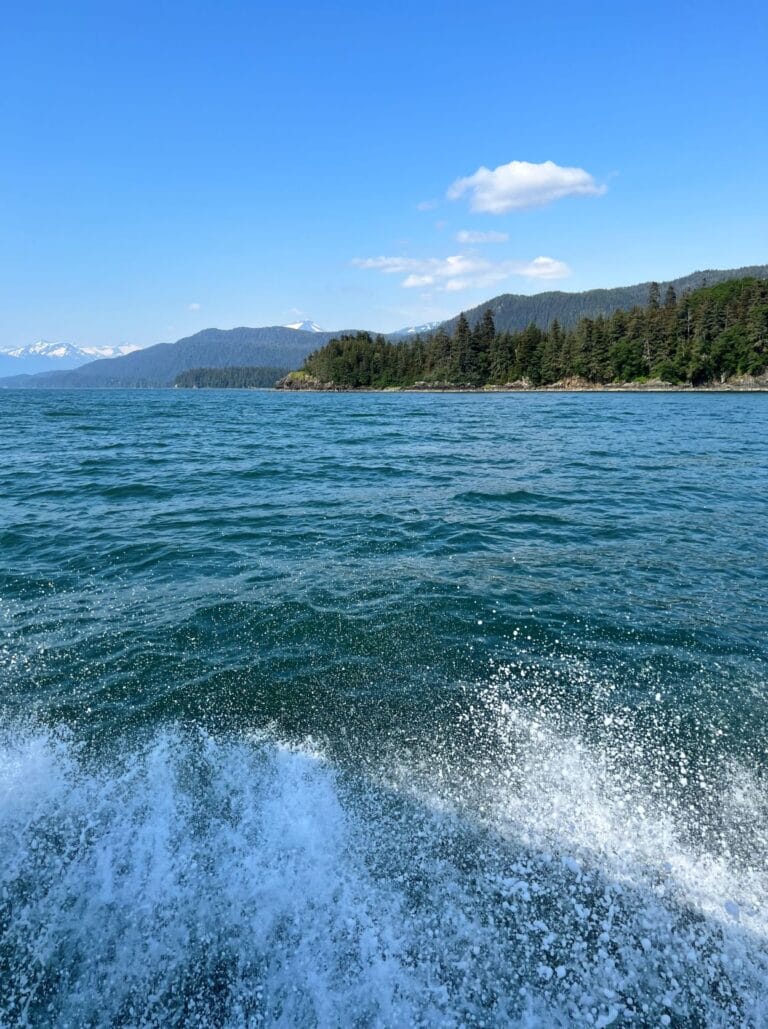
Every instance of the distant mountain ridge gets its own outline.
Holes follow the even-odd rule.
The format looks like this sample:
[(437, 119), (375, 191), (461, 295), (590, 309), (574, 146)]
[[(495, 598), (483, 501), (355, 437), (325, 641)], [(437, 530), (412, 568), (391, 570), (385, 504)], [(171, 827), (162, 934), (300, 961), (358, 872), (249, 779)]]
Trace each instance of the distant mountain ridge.
[[(572, 328), (584, 317), (594, 318), (600, 315), (608, 315), (618, 310), (627, 310), (647, 304), (650, 281), (630, 286), (593, 290), (577, 293), (553, 291), (530, 295), (502, 294), (464, 312), (471, 326), (475, 326), (489, 307), (492, 311), (497, 331), (521, 331), (532, 324), (545, 331), (556, 319), (563, 328)], [(768, 279), (768, 264), (728, 270), (703, 270), (672, 280), (659, 282), (662, 294), (671, 284), (678, 295), (686, 291), (734, 279), (747, 278)], [(452, 334), (459, 316), (442, 323), (442, 327)]]
[(80, 347), (67, 342), (40, 340), (28, 346), (8, 347), (0, 349), (0, 375), (31, 374), (47, 371), (57, 371), (73, 369), (92, 361), (96, 358), (110, 358), (129, 353), (139, 348), (128, 344), (115, 347)]
[(298, 368), (309, 353), (338, 336), (339, 332), (304, 331), (280, 326), (256, 328), (242, 327), (226, 330), (211, 328), (172, 343), (161, 343), (117, 357), (97, 360), (68, 371), (46, 372), (42, 374), (7, 377), (0, 380), (1, 386), (56, 387), (154, 387), (171, 386), (180, 373), (197, 368), (247, 367)]

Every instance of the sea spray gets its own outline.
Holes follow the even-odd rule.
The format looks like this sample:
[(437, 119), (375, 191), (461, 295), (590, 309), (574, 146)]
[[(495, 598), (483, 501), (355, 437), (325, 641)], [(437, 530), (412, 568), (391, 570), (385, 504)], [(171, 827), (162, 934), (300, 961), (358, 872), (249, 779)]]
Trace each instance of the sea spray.
[(4, 744), (0, 760), (3, 849), (2, 1017), (6, 1023), (107, 1024), (242, 1024), (265, 1019), (273, 1024), (336, 1023), (349, 1010), (362, 1020), (403, 1024), (417, 996), (416, 984), (401, 955), (399, 895), (372, 883), (353, 844), (360, 827), (350, 826), (331, 771), (315, 752), (272, 744), (223, 741), (168, 730), (141, 749), (99, 767), (82, 767), (65, 741), (50, 733), (34, 733)]
[(584, 746), (508, 715), (515, 746), (472, 776), (448, 765), (416, 768), (405, 758), (373, 778), (335, 769), (315, 746), (284, 745), (266, 738), (224, 739), (169, 728), (118, 757), (79, 758), (66, 733), (21, 730), (4, 739), (0, 764), (2, 811), (3, 1020), (9, 1024), (115, 1025), (220, 1024), (488, 1025), (661, 1024), (663, 1017), (715, 1026), (759, 1026), (768, 1012), (768, 947), (764, 870), (735, 870), (715, 856), (687, 851), (662, 813), (649, 809), (626, 782), (611, 780)]

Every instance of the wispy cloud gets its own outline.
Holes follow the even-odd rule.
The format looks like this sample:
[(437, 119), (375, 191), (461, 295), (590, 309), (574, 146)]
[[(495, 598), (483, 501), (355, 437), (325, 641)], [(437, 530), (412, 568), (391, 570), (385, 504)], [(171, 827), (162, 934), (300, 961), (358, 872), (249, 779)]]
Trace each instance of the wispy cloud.
[(492, 231), (459, 230), (456, 235), (457, 242), (468, 244), (489, 243), (501, 243), (509, 241), (509, 234), (504, 232)]
[(420, 211), (427, 212), (436, 209), (439, 205), (439, 199), (430, 199), (419, 202), (416, 206), (416, 209)]
[(201, 304), (197, 302), (193, 302), (188, 305), (188, 310), (192, 312), (198, 312), (201, 308)]
[(565, 262), (542, 256), (529, 261), (509, 260), (495, 262), (471, 253), (454, 255), (443, 258), (376, 257), (355, 259), (351, 264), (360, 268), (379, 271), (389, 275), (404, 275), (401, 284), (405, 289), (420, 288), (429, 288), (439, 292), (458, 292), (466, 289), (489, 287), (512, 277), (519, 277), (543, 280), (564, 278), (570, 274), (570, 269)]
[(457, 200), (468, 195), (470, 208), (474, 211), (486, 213), (501, 214), (515, 210), (543, 206), (568, 196), (600, 196), (606, 192), (607, 186), (596, 182), (592, 175), (580, 168), (559, 166), (550, 160), (539, 164), (522, 161), (511, 161), (492, 170), (481, 166), (473, 175), (457, 179), (450, 187), (446, 195), (451, 200)]
[(527, 278), (547, 280), (565, 278), (571, 274), (571, 269), (565, 262), (544, 256), (539, 256), (521, 267), (517, 273)]

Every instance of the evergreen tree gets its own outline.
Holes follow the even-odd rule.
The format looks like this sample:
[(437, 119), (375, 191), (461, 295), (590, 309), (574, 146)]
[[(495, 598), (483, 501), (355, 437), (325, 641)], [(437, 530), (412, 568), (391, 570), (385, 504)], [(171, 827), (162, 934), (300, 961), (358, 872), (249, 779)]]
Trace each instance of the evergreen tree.
[(451, 378), (457, 382), (465, 382), (472, 371), (472, 331), (465, 315), (462, 311), (459, 317), (453, 339), (451, 367)]
[(559, 322), (556, 318), (552, 323), (542, 343), (541, 350), (541, 360), (540, 367), (542, 382), (546, 384), (558, 381), (562, 377), (564, 335)]
[(491, 346), (496, 334), (492, 310), (488, 307), (471, 335), (470, 348), (467, 360), (467, 371), (468, 381), (476, 385), (481, 385), (487, 381), (489, 376)]
[(502, 385), (509, 381), (511, 369), (514, 359), (514, 355), (510, 333), (503, 333), (495, 336), (491, 342), (489, 356), (489, 381), (494, 384)]
[(516, 358), (515, 377), (519, 379), (528, 379), (532, 385), (539, 385), (542, 379), (541, 370), (541, 356), (540, 349), (543, 333), (532, 323), (519, 336), (516, 351)]
[(610, 343), (608, 326), (603, 316), (598, 316), (592, 326), (592, 334), (591, 343), (586, 354), (587, 378), (591, 381), (598, 383), (604, 383), (610, 381), (612, 374), (609, 352), (610, 348)]
[(436, 332), (428, 348), (428, 355), (426, 371), (426, 376), (435, 380), (445, 381), (449, 378), (452, 358), (452, 340), (444, 328), (440, 327)]

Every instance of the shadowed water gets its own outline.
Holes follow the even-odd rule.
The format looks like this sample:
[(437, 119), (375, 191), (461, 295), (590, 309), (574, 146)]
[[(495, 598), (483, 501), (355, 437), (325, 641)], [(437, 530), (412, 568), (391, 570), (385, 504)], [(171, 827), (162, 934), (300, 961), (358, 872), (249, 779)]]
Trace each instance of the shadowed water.
[(760, 1026), (768, 1022), (768, 838), (766, 662), (768, 406), (756, 395), (307, 395), (202, 391), (0, 392), (0, 688), (0, 834), (0, 1023), (72, 1025), (631, 1025)]

